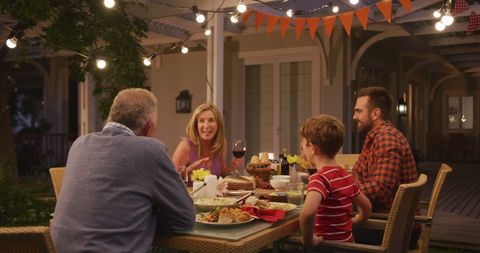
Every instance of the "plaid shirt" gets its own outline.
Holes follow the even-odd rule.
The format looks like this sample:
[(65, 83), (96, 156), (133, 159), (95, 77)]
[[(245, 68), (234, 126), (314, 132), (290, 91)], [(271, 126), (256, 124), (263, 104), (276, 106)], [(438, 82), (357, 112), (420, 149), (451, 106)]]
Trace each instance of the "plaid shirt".
[(385, 123), (371, 130), (366, 137), (360, 156), (353, 168), (352, 173), (359, 184), (361, 191), (369, 198), (372, 203), (372, 212), (389, 212), (397, 190), (400, 184), (415, 182), (417, 178), (416, 164), (408, 141), (400, 131), (393, 127), (392, 123)]

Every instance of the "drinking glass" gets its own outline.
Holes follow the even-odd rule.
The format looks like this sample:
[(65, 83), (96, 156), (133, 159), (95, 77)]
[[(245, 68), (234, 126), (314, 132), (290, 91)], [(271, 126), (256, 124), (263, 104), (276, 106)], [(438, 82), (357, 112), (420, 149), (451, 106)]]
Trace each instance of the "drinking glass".
[(246, 150), (246, 144), (244, 140), (240, 139), (239, 139), (234, 142), (232, 150), (233, 156), (238, 159), (242, 158), (245, 154)]
[(303, 205), (304, 199), (304, 184), (302, 183), (289, 183), (287, 190), (287, 202), (299, 206)]

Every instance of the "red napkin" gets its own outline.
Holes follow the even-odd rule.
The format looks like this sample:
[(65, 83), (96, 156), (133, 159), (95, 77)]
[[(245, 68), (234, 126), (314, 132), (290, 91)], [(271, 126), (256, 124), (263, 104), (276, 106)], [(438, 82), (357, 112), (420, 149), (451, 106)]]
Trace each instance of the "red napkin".
[(278, 220), (280, 220), (284, 218), (286, 212), (285, 210), (267, 209), (260, 209), (260, 208), (256, 206), (251, 206), (245, 205), (240, 209), (247, 212), (254, 217), (257, 218), (261, 219), (268, 222), (274, 222)]

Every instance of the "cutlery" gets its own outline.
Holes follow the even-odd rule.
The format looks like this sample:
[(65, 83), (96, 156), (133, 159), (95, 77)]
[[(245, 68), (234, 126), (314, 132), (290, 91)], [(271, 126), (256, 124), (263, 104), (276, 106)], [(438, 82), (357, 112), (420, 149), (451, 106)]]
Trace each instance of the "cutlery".
[(249, 193), (240, 198), (236, 201), (236, 203), (240, 203), (239, 204), (243, 202), (245, 202), (246, 199), (251, 196), (255, 194), (254, 193), (253, 191)]
[(192, 195), (194, 194), (207, 185), (205, 182), (200, 186), (200, 187), (194, 190), (190, 193), (190, 196), (194, 196)]

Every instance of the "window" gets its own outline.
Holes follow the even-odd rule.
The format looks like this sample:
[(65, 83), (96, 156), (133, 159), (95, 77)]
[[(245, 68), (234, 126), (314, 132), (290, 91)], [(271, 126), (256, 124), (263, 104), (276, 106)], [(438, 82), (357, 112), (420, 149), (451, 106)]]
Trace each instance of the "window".
[(448, 130), (469, 130), (473, 129), (473, 101), (473, 96), (448, 96)]

